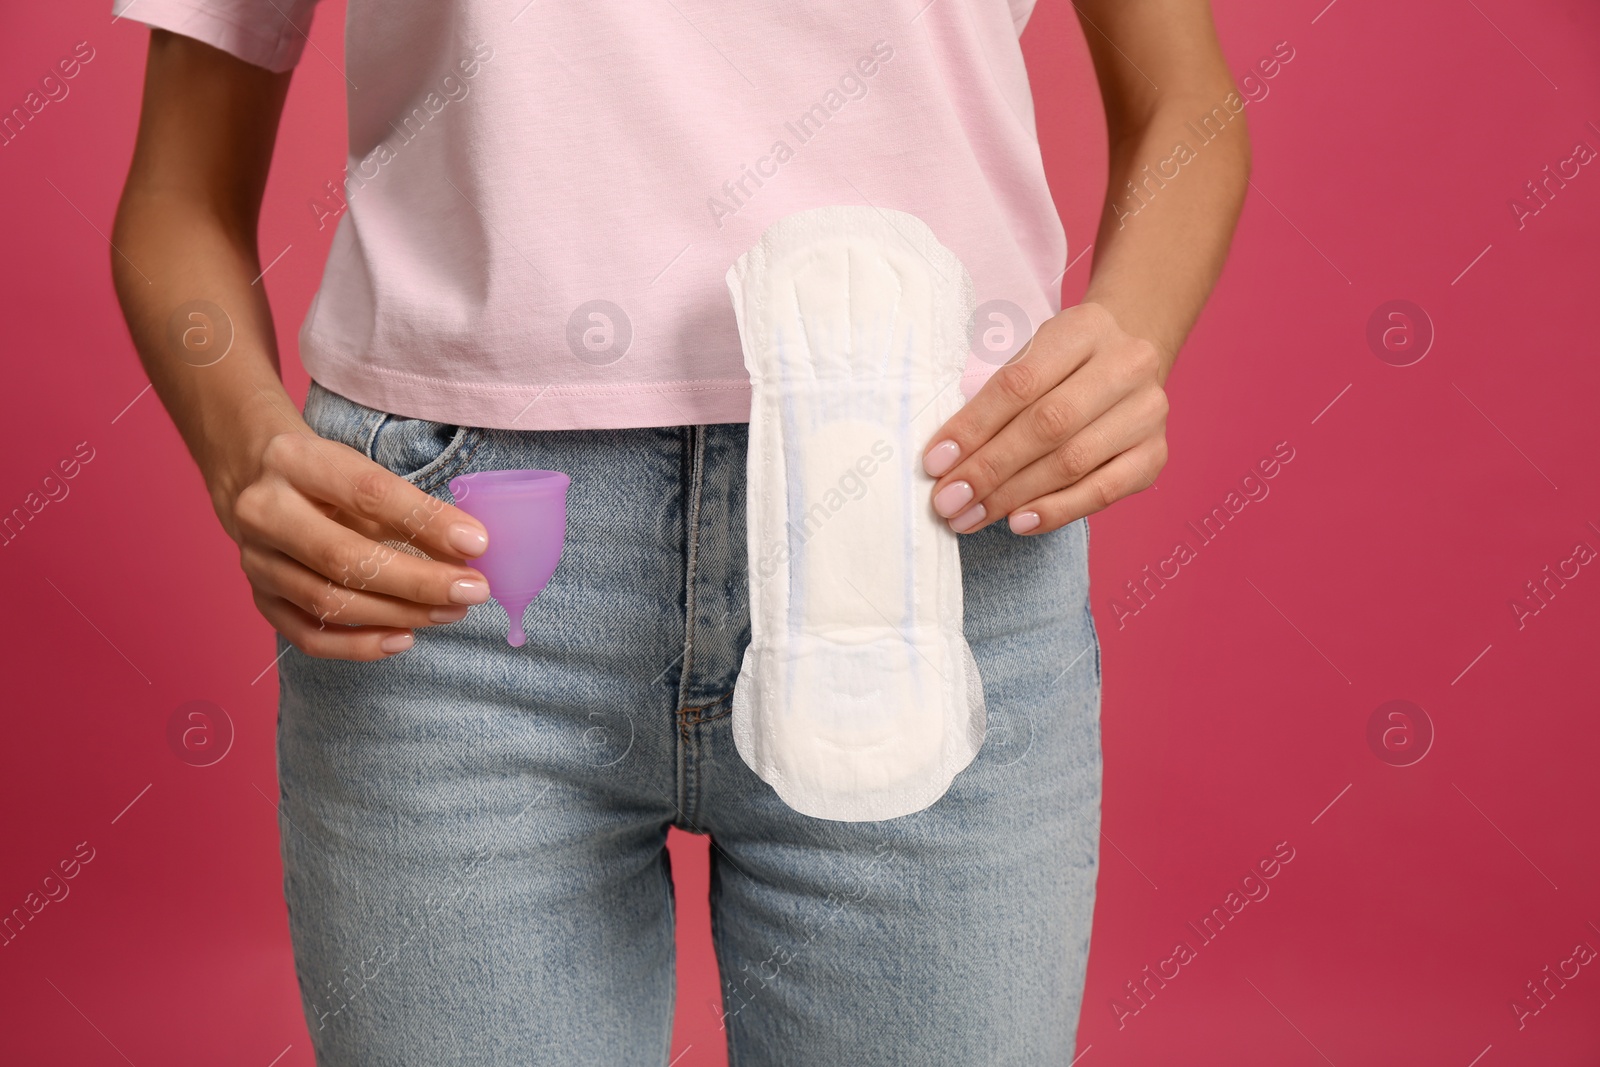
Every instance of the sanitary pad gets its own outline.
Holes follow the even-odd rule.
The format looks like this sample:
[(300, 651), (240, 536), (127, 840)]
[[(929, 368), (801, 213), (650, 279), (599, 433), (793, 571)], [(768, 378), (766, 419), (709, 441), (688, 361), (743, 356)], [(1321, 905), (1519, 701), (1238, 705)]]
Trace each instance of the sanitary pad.
[(907, 213), (852, 206), (807, 210), (780, 219), (726, 273), (753, 390), (747, 470), (751, 636), (733, 697), (732, 729), (741, 758), (794, 809), (813, 817), (847, 821), (884, 820), (918, 811), (937, 801), (982, 745), (985, 718), (981, 679), (962, 630), (963, 600), (957, 537), (929, 506), (932, 480), (921, 471), (921, 448), (959, 406), (974, 288), (966, 269), (921, 220)]

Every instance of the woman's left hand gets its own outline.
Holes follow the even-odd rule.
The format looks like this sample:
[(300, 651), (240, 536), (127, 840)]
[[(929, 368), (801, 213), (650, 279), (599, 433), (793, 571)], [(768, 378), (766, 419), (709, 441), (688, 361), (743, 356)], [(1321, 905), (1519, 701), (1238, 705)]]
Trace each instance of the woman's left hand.
[(1044, 323), (1020, 355), (994, 374), (972, 399), (934, 435), (923, 455), (924, 470), (935, 479), (933, 506), (956, 533), (972, 533), (1006, 517), (1014, 534), (1047, 533), (1152, 485), (1168, 456), (1165, 430), (1168, 402), (1162, 385), (1169, 363), (1154, 344), (1125, 332), (1105, 306), (1091, 302), (1068, 308)]

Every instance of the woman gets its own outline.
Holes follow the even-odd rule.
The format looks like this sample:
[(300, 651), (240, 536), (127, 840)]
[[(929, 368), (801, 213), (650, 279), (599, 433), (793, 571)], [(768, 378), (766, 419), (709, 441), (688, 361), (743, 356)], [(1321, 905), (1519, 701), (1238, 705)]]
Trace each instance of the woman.
[[(116, 0), (152, 30), (139, 139), (113, 233), (115, 284), (143, 364), (195, 457), (263, 615), (279, 633), (281, 821), (288, 907), (302, 994), (320, 1064), (664, 1064), (673, 1004), (672, 888), (663, 841), (670, 825), (711, 836), (713, 924), (732, 1064), (1031, 1064), (1071, 1061), (1089, 942), (1100, 823), (1099, 656), (1087, 599), (1087, 515), (1151, 484), (1165, 459), (1163, 382), (1220, 268), (1246, 185), (1249, 140), (1204, 0), (1079, 2), (1111, 134), (1109, 190), (1085, 303), (1056, 312), (1067, 250), (1040, 161), (1018, 37), (1031, 11), (1027, 0), (889, 0), (885, 3), (560, 5), (488, 0), (402, 5), (350, 0), (346, 35), (351, 154), (344, 184), (308, 192), (310, 222), (339, 225), (300, 343), (313, 384), (302, 413), (281, 386), (255, 231), (279, 116), (315, 0)], [(966, 634), (984, 681), (990, 736), (944, 797), (919, 813), (880, 822), (828, 822), (794, 813), (741, 762), (729, 733), (729, 702), (749, 631), (743, 478), (750, 396), (722, 273), (774, 219), (823, 204), (864, 204), (916, 214), (969, 267), (980, 303), (966, 405), (926, 444), (931, 506), (961, 535)], [(555, 468), (573, 476), (564, 563), (528, 616), (529, 644), (513, 650), (478, 570), (487, 532), (448, 500), (454, 475), (498, 468)]]

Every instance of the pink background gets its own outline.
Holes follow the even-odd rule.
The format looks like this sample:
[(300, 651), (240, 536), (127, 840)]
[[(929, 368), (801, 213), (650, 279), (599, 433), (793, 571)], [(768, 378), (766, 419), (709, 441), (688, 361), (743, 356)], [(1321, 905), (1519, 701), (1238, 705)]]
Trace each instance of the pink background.
[[(1423, 0), (1412, 3), (1222, 0), (1217, 19), (1237, 77), (1286, 39), (1296, 54), (1248, 107), (1256, 169), (1231, 262), (1172, 379), (1171, 460), (1158, 486), (1094, 519), (1093, 582), (1105, 657), (1106, 837), (1078, 1060), (1083, 1064), (1593, 1064), (1600, 1055), (1600, 964), (1583, 967), (1520, 1031), (1510, 1002), (1582, 942), (1600, 949), (1600, 775), (1596, 775), (1600, 566), (1584, 566), (1520, 627), (1510, 602), (1582, 542), (1600, 550), (1594, 323), (1600, 166), (1585, 166), (1520, 228), (1507, 202), (1581, 141), (1600, 149), (1600, 13), (1580, 0)], [(0, 467), (0, 510), (15, 507), (85, 440), (94, 457), (0, 554), (7, 597), (0, 913), (18, 906), (84, 840), (95, 850), (62, 901), (47, 905), (0, 954), (0, 1060), (33, 1064), (311, 1064), (288, 947), (275, 819), (273, 647), (201, 484), (133, 355), (108, 282), (106, 238), (134, 136), (146, 35), (138, 23), (110, 23), (109, 3), (7, 4), (0, 19), (0, 108), (8, 110), (82, 39), (97, 55), (1, 155), (6, 456)], [(263, 259), (290, 248), (268, 275), (292, 393), (304, 395), (293, 342), (329, 240), (305, 205), (342, 167), (341, 5), (328, 2), (294, 82), (262, 220)], [(1106, 160), (1096, 90), (1071, 6), (1045, 0), (1025, 36), (1051, 178), (1075, 250), (1092, 241)], [(677, 1067), (722, 1064), (705, 900), (705, 842), (675, 835), (682, 945)], [(1114, 998), (1173, 947), (1279, 841), (1295, 851), (1270, 887), (1120, 1028)], [(175, 759), (164, 732), (175, 707), (198, 698), (226, 708), (237, 734), (223, 761), (201, 769)], [(1395, 298), (1421, 305), (1436, 336), (1422, 361), (1399, 368), (1379, 359), (1365, 339), (1373, 310)], [(1368, 718), (1391, 698), (1421, 705), (1436, 734), (1424, 760), (1397, 768), (1368, 746)], [(1295, 456), (1209, 545), (1189, 530), (1282, 441)], [(1135, 615), (1118, 617), (1124, 586), (1183, 539), (1197, 552)], [(1069, 303), (1084, 290), (1087, 256), (1063, 280)]]

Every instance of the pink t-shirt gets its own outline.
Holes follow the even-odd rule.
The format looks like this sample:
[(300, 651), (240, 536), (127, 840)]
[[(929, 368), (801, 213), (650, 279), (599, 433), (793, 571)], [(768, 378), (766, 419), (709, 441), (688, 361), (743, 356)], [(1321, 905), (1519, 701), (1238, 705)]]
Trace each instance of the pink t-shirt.
[[(350, 141), (346, 176), (308, 209), (336, 229), (320, 287), (300, 329), (301, 358), (310, 375), (337, 392), (388, 412), (458, 424), (519, 429), (585, 429), (748, 421), (750, 393), (724, 273), (773, 220), (808, 207), (867, 204), (916, 214), (970, 269), (982, 314), (963, 389), (969, 395), (1058, 305), (1067, 245), (1040, 160), (1029, 84), (1018, 39), (1034, 0), (684, 0), (620, 3), (535, 0), (348, 0), (345, 42)], [(315, 0), (114, 0), (114, 12), (200, 40), (269, 70), (287, 71), (301, 59)]]

